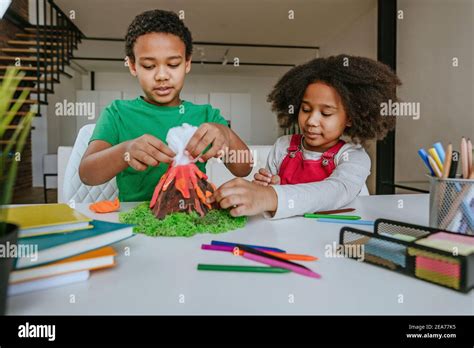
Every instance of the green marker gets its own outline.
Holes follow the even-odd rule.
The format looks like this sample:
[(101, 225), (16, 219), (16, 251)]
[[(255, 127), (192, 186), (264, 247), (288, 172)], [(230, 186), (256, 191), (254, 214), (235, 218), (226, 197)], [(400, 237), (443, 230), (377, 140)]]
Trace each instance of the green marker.
[(360, 216), (350, 215), (343, 215), (323, 214), (319, 214), (307, 213), (303, 215), (306, 218), (325, 218), (343, 220), (360, 220), (361, 218)]
[(221, 271), (242, 272), (246, 272), (269, 273), (288, 273), (292, 271), (285, 269), (276, 267), (256, 266), (250, 266), (228, 265), (206, 264), (198, 264), (197, 269), (203, 271)]

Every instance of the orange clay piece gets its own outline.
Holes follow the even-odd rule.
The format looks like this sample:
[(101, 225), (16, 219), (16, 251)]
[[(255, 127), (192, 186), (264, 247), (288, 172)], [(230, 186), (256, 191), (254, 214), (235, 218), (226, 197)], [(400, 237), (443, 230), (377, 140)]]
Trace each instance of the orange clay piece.
[(95, 212), (96, 213), (108, 213), (116, 211), (120, 208), (120, 203), (118, 198), (114, 198), (116, 199), (113, 201), (105, 200), (94, 203), (89, 206), (89, 209)]
[(209, 209), (211, 208), (210, 204), (207, 203), (206, 198), (203, 193), (199, 186), (197, 186), (195, 187), (197, 196), (198, 196), (202, 203), (206, 205)]

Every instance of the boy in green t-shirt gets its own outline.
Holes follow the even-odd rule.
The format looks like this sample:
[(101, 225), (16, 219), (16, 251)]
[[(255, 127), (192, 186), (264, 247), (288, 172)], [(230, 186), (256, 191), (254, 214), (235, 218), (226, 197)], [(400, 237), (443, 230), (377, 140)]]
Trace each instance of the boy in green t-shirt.
[[(139, 201), (150, 200), (155, 186), (172, 161), (175, 154), (165, 143), (166, 136), (169, 129), (185, 123), (199, 127), (185, 149), (195, 158), (208, 148), (198, 165), (201, 170), (205, 171), (205, 161), (212, 157), (218, 157), (226, 147), (230, 151), (250, 151), (246, 145), (227, 125), (226, 121), (217, 110), (208, 105), (195, 105), (189, 102), (180, 100), (180, 92), (183, 88), (185, 76), (191, 70), (192, 39), (190, 31), (174, 12), (153, 10), (138, 15), (129, 26), (126, 38), (126, 52), (131, 74), (137, 77), (145, 96), (132, 100), (115, 100), (102, 113), (97, 123), (87, 149), (83, 156), (79, 169), (80, 178), (86, 185), (101, 185), (116, 176), (120, 201)], [(240, 156), (247, 160), (239, 163), (225, 163), (228, 169), (235, 175), (241, 177), (248, 175), (251, 170), (251, 156)]]

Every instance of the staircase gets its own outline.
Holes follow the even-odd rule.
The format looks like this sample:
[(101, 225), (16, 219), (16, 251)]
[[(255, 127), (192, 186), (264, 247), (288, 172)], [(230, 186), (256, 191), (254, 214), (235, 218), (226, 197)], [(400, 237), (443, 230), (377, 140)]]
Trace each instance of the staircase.
[[(73, 78), (65, 70), (65, 66), (69, 65), (74, 52), (84, 35), (58, 6), (51, 0), (36, 0), (36, 25), (30, 25), (23, 28), (23, 33), (17, 33), (15, 39), (7, 41), (8, 47), (0, 48), (0, 82), (4, 77), (5, 71), (10, 66), (15, 66), (25, 73), (17, 89), (17, 96), (24, 90), (30, 91), (25, 107), (35, 106), (36, 116), (41, 116), (37, 105), (48, 104), (48, 94), (54, 93), (56, 84), (60, 83), (62, 77)], [(27, 110), (21, 110), (16, 116), (24, 116)]]
[[(28, 22), (17, 14), (8, 10), (2, 21), (8, 21), (18, 29), (15, 37), (2, 43), (5, 47), (0, 48), (0, 82), (4, 79), (6, 70), (10, 66), (14, 66), (25, 73), (16, 90), (14, 98), (18, 98), (21, 92), (25, 90), (29, 91), (27, 99), (23, 106), (16, 114), (0, 142), (0, 153), (8, 142), (22, 117), (30, 110), (34, 111), (36, 116), (41, 116), (40, 105), (48, 105), (48, 95), (55, 92), (55, 87), (60, 83), (62, 78), (73, 78), (65, 70), (66, 66), (70, 65), (74, 50), (85, 36), (60, 8), (51, 0), (36, 0), (35, 16), (36, 20), (34, 25)], [(30, 139), (28, 139), (22, 154), (22, 160), (18, 167), (17, 184), (14, 190), (16, 192), (31, 188), (31, 150)], [(30, 178), (28, 182), (20, 180), (22, 176)]]

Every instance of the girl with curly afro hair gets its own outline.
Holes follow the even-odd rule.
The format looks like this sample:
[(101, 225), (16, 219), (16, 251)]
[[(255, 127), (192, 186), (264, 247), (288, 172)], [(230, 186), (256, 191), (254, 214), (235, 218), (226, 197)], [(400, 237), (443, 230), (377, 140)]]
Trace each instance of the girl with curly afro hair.
[(317, 58), (290, 70), (276, 83), (268, 98), (273, 110), (277, 115), (280, 126), (284, 128), (297, 124), (302, 134), (281, 136), (273, 146), (267, 160), (267, 166), (255, 174), (253, 183), (235, 179), (223, 185), (215, 195), (223, 208), (231, 207), (233, 215), (252, 215), (264, 212), (267, 217), (276, 219), (324, 210), (337, 209), (347, 204), (365, 190), (365, 182), (370, 173), (370, 159), (363, 147), (369, 139), (383, 139), (395, 126), (395, 117), (382, 115), (381, 108), (386, 103), (398, 101), (395, 89), (402, 83), (388, 66), (368, 58), (345, 55), (339, 55), (326, 58)]

